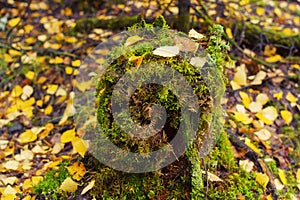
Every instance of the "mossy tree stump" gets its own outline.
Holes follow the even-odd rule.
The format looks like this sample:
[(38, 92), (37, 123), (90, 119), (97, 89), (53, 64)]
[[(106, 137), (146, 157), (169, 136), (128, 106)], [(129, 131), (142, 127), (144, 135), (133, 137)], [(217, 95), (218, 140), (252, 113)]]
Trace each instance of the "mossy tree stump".
[[(228, 46), (221, 38), (223, 30), (221, 26), (212, 27), (209, 35), (202, 38), (196, 36), (192, 39), (182, 33), (169, 30), (163, 18), (159, 16), (152, 24), (147, 24), (143, 19), (139, 23), (129, 28), (128, 32), (115, 36), (110, 40), (115, 46), (108, 51), (96, 49), (97, 55), (89, 56), (89, 61), (94, 61), (102, 66), (100, 75), (96, 76), (96, 99), (98, 127), (102, 134), (118, 147), (126, 152), (142, 155), (141, 157), (131, 157), (133, 160), (126, 160), (129, 153), (118, 154), (108, 147), (93, 129), (87, 132), (87, 138), (93, 138), (91, 152), (94, 157), (102, 153), (115, 154), (99, 161), (105, 164), (95, 164), (95, 160), (89, 158), (86, 164), (97, 171), (95, 187), (91, 191), (96, 198), (109, 199), (199, 199), (204, 198), (203, 180), (200, 160), (210, 151), (222, 129), (221, 116), (223, 111), (220, 104), (220, 100), (224, 93), (225, 81), (223, 74), (223, 67), (227, 54)], [(132, 122), (143, 128), (161, 120), (152, 116), (160, 114), (152, 106), (158, 104), (166, 110), (165, 123), (157, 132), (149, 137), (133, 137), (121, 128), (120, 123), (115, 121), (119, 116), (123, 123), (123, 128), (132, 128)], [(122, 171), (122, 165), (132, 161), (134, 163), (149, 157), (154, 152), (170, 146), (169, 151), (165, 151), (166, 154), (172, 154), (175, 161), (167, 165), (167, 158), (160, 154), (156, 158), (157, 166), (149, 161), (149, 169), (143, 173), (133, 164)], [(156, 79), (164, 78), (166, 66), (173, 77), (165, 77), (166, 81), (161, 84), (154, 83)], [(188, 87), (192, 88), (192, 96), (180, 96), (180, 91), (184, 91)], [(194, 123), (190, 123), (190, 116), (199, 111), (198, 117), (192, 119)], [(180, 84), (180, 78), (175, 76), (178, 72), (187, 85)], [(192, 106), (195, 97), (198, 110)], [(171, 144), (175, 137), (183, 146), (179, 143)], [(140, 86), (129, 91), (131, 86), (136, 84)], [(182, 127), (186, 129), (180, 134), (176, 134)], [(109, 52), (103, 57), (98, 52)], [(115, 170), (116, 160), (121, 163), (116, 167), (119, 171)], [(122, 97), (128, 100), (127, 104), (121, 99)], [(126, 112), (122, 110), (122, 106), (128, 108)], [(178, 157), (179, 149), (184, 150)], [(120, 111), (114, 115), (114, 109)], [(126, 75), (130, 78), (122, 79)]]

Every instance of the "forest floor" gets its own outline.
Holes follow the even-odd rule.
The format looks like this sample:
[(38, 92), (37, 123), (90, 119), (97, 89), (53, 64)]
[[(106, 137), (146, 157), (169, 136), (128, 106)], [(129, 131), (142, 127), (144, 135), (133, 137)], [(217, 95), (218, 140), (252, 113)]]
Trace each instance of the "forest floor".
[[(178, 9), (172, 1), (131, 1), (121, 4), (92, 2), (91, 5), (84, 3), (71, 4), (68, 0), (64, 4), (59, 1), (50, 5), (47, 1), (34, 1), (22, 2), (10, 0), (0, 4), (0, 169), (0, 199), (35, 199), (33, 186), (46, 179), (45, 173), (61, 165), (73, 178), (68, 180), (63, 174), (57, 187), (66, 192), (88, 193), (94, 185), (94, 181), (86, 178), (85, 174), (89, 171), (80, 160), (87, 152), (85, 141), (81, 138), (82, 132), (76, 130), (73, 117), (75, 110), (73, 103), (76, 88), (83, 92), (91, 86), (89, 82), (78, 83), (76, 79), (81, 62), (94, 47), (111, 36), (125, 29), (126, 24), (115, 25), (122, 18), (137, 20), (134, 16), (141, 14), (147, 19), (153, 19), (160, 14), (164, 15), (171, 25), (177, 26), (170, 16), (178, 15)], [(225, 102), (226, 116), (225, 126), (230, 138), (236, 165), (248, 172), (256, 171), (255, 180), (264, 191), (260, 199), (272, 199), (274, 193), (282, 199), (300, 199), (300, 193), (300, 41), (300, 1), (222, 1), (217, 3), (208, 1), (204, 6), (195, 1), (191, 10), (192, 25), (196, 31), (205, 34), (210, 23), (218, 23), (223, 25), (226, 34), (224, 38), (231, 46), (230, 56), (232, 60), (224, 67), (228, 80)], [(225, 174), (221, 171), (213, 173), (222, 178)], [(80, 23), (85, 18), (92, 19)], [(102, 26), (97, 26), (98, 21)]]

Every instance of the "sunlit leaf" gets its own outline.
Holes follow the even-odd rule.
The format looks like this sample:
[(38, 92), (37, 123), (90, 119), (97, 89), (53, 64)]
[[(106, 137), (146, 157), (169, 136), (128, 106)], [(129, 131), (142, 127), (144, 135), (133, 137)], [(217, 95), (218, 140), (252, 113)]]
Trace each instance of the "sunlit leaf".
[(231, 29), (232, 28), (227, 27), (225, 30), (225, 31), (229, 38), (233, 39), (233, 35)]
[(19, 17), (11, 19), (8, 21), (8, 25), (11, 27), (13, 27), (17, 25), (21, 20), (21, 18)]
[(11, 96), (14, 97), (19, 97), (23, 92), (23, 90), (21, 86), (17, 85), (16, 85), (11, 92)]
[(272, 63), (277, 62), (282, 60), (282, 57), (281, 56), (277, 54), (278, 55), (276, 55), (266, 58), (266, 61)]
[(280, 191), (281, 190), (285, 187), (284, 186), (280, 181), (280, 180), (276, 178), (274, 181), (274, 183), (276, 190)]
[(5, 168), (9, 170), (17, 170), (19, 166), (20, 163), (18, 161), (14, 160), (10, 160), (2, 164), (4, 168)]
[(75, 67), (79, 67), (81, 65), (81, 61), (79, 60), (76, 60), (72, 61), (72, 66)]
[(46, 90), (47, 94), (51, 94), (51, 95), (55, 94), (56, 90), (57, 92), (58, 87), (59, 86), (55, 84), (51, 84), (47, 86), (47, 92)]
[(32, 71), (28, 71), (25, 75), (26, 78), (30, 80), (33, 80), (34, 79), (35, 73)]
[(273, 97), (277, 99), (277, 100), (281, 100), (283, 95), (283, 92), (281, 91), (279, 92), (274, 94)]
[(262, 110), (262, 106), (263, 107), (261, 103), (259, 102), (251, 102), (249, 105), (249, 110), (254, 113), (256, 113)]
[(261, 85), (263, 81), (267, 75), (267, 73), (263, 71), (259, 71), (256, 75), (255, 78), (251, 83), (251, 85)]
[(75, 182), (69, 177), (67, 177), (62, 183), (60, 187), (61, 190), (67, 192), (75, 192), (77, 190), (78, 186), (79, 185)]
[(297, 99), (291, 92), (288, 92), (286, 96), (286, 98), (289, 102), (294, 103), (296, 103), (298, 101), (298, 97)]
[(8, 53), (9, 51), (9, 55), (14, 56), (20, 56), (23, 54), (19, 51), (14, 49), (9, 49)]
[(249, 114), (237, 112), (235, 112), (234, 117), (236, 120), (242, 122), (244, 124), (250, 124), (253, 120), (253, 119), (249, 117)]
[(70, 129), (72, 130), (68, 130), (64, 132), (61, 136), (61, 143), (65, 143), (70, 142), (75, 138), (75, 133), (76, 135), (75, 129)]
[(52, 113), (53, 109), (52, 105), (48, 105), (45, 109), (44, 111), (45, 115), (50, 115)]
[(264, 8), (260, 7), (256, 7), (256, 14), (260, 16), (264, 15), (264, 11), (265, 12)]
[(257, 173), (256, 174), (256, 181), (262, 186), (263, 186), (264, 189), (266, 189), (266, 187), (269, 182), (269, 177), (265, 174), (259, 172)]
[(257, 95), (256, 98), (256, 102), (260, 102), (263, 106), (264, 105), (269, 101), (269, 99), (268, 95), (264, 94), (265, 93), (261, 93)]
[(251, 172), (254, 166), (254, 163), (252, 161), (248, 160), (240, 160), (239, 163), (240, 168), (241, 168), (247, 172)]
[(35, 141), (37, 138), (37, 134), (35, 134), (30, 130), (26, 130), (25, 132), (21, 133), (21, 136), (20, 134), (19, 139), (20, 143), (27, 143)]
[(270, 131), (269, 131), (265, 128), (264, 128), (260, 130), (253, 133), (261, 140), (266, 141), (270, 139), (272, 135), (271, 135)]
[(251, 104), (251, 99), (249, 95), (247, 93), (240, 91), (239, 94), (242, 100), (243, 105), (247, 108), (249, 108), (250, 102)]
[(164, 57), (173, 57), (179, 54), (179, 48), (176, 46), (161, 46), (163, 47), (156, 48), (153, 52), (154, 55), (156, 55)]
[(202, 39), (206, 37), (202, 34), (197, 32), (196, 30), (192, 29), (191, 29), (188, 34), (189, 36), (189, 37), (197, 39)]
[(234, 79), (233, 80), (241, 86), (247, 85), (247, 79), (246, 68), (244, 64), (242, 65), (238, 67), (237, 66), (237, 70), (234, 76)]
[(144, 39), (142, 38), (137, 35), (134, 36), (132, 36), (128, 38), (127, 39), (124, 45), (127, 46), (129, 46), (138, 42)]
[(73, 149), (77, 152), (78, 152), (83, 158), (88, 148), (88, 143), (79, 137), (74, 137), (76, 138), (73, 138), (71, 142), (72, 142)]
[(280, 111), (281, 116), (285, 121), (285, 122), (289, 125), (293, 119), (293, 117), (292, 113), (287, 110), (284, 110)]
[(264, 49), (264, 53), (262, 53), (266, 56), (270, 57), (275, 55), (276, 53), (276, 49), (277, 51), (276, 47), (268, 45), (266, 45)]
[(65, 68), (65, 72), (67, 75), (71, 75), (73, 72), (73, 68), (68, 66), (66, 67)]
[(260, 155), (262, 155), (262, 154), (258, 148), (257, 148), (255, 144), (253, 144), (249, 138), (245, 138), (245, 144), (249, 147), (255, 152)]
[(256, 114), (256, 118), (257, 117), (261, 120), (266, 124), (269, 125), (273, 124), (273, 123), (276, 119), (278, 116), (278, 114), (276, 108), (272, 106), (268, 106), (270, 107), (265, 108)]
[(91, 180), (93, 181), (89, 181), (91, 182), (82, 190), (81, 195), (85, 194), (87, 192), (93, 188), (95, 183), (95, 180)]
[(287, 185), (287, 181), (285, 173), (285, 171), (281, 169), (278, 169), (278, 174), (281, 181), (284, 185)]
[(73, 179), (78, 181), (82, 179), (86, 172), (86, 169), (83, 163), (82, 162), (78, 163), (80, 162), (76, 162), (71, 165), (72, 166), (67, 167), (67, 168), (69, 172), (72, 176)]

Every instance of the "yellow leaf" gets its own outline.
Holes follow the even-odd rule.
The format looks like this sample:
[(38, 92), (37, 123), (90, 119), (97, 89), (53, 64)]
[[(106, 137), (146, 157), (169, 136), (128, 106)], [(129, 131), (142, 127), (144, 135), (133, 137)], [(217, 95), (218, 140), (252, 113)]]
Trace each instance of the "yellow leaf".
[(278, 189), (278, 191), (283, 189), (284, 187), (284, 186), (280, 181), (280, 180), (276, 178), (274, 181), (274, 184), (277, 191)]
[(19, 139), (20, 143), (27, 143), (35, 141), (37, 139), (37, 135), (35, 134), (30, 130), (26, 130), (25, 132), (21, 133), (21, 136), (20, 134)]
[(261, 120), (266, 124), (269, 125), (273, 124), (273, 123), (276, 119), (278, 116), (278, 114), (276, 108), (272, 106), (268, 106), (270, 107), (265, 108), (256, 114), (256, 118), (257, 117)]
[(68, 66), (68, 67), (65, 68), (65, 72), (67, 75), (71, 75), (73, 72), (73, 68)]
[(21, 18), (19, 17), (11, 19), (8, 21), (8, 25), (11, 27), (13, 27), (17, 25), (21, 20)]
[(188, 36), (189, 34), (189, 37), (197, 39), (202, 39), (206, 37), (202, 34), (197, 32), (196, 30), (192, 29), (190, 30)]
[(234, 76), (234, 79), (233, 80), (241, 86), (246, 85), (247, 85), (247, 79), (246, 68), (244, 64), (240, 65), (242, 66), (237, 67), (237, 71)]
[(19, 166), (20, 163), (18, 161), (14, 160), (10, 160), (8, 161), (4, 163), (3, 162), (3, 167), (9, 170), (17, 170)]
[(43, 42), (47, 40), (47, 35), (40, 35), (36, 38), (38, 38), (38, 40)]
[(129, 37), (128, 37), (124, 45), (127, 46), (129, 46), (139, 41), (143, 40), (143, 38), (142, 38), (137, 35)]
[(227, 36), (228, 34), (228, 37), (232, 39), (233, 38), (233, 34), (232, 33), (231, 28), (227, 28), (225, 29)]
[(4, 54), (4, 60), (7, 64), (8, 63), (13, 61), (12, 57), (8, 54)]
[(266, 62), (268, 62), (272, 63), (277, 62), (282, 60), (282, 57), (281, 56), (277, 54), (278, 55), (276, 55), (266, 58)]
[(267, 75), (267, 73), (263, 71), (260, 71), (256, 74), (255, 78), (251, 83), (251, 85), (261, 85), (263, 80), (264, 80)]
[(76, 60), (72, 61), (72, 66), (75, 67), (79, 67), (81, 65), (81, 61), (79, 60)]
[(28, 195), (21, 200), (31, 200), (31, 196), (29, 195)]
[(24, 100), (25, 100), (31, 96), (34, 90), (33, 89), (30, 85), (26, 85), (23, 87), (22, 98)]
[(143, 55), (141, 56), (136, 56), (134, 55), (130, 57), (129, 60), (130, 62), (134, 62), (137, 68), (139, 68), (139, 67), (141, 64), (144, 57)]
[(293, 29), (289, 28), (284, 28), (282, 31), (283, 34), (287, 36), (291, 35), (295, 34), (294, 33)]
[(88, 143), (82, 139), (78, 137), (75, 137), (72, 141), (72, 145), (74, 150), (79, 153), (83, 158), (86, 152), (88, 147)]
[(259, 149), (253, 144), (249, 138), (245, 138), (245, 144), (250, 147), (253, 151), (260, 155), (262, 155)]
[(256, 173), (256, 181), (262, 186), (263, 186), (264, 189), (266, 189), (266, 187), (269, 182), (269, 178), (266, 174), (260, 173)]
[(258, 131), (254, 132), (254, 134), (258, 136), (259, 139), (265, 141), (269, 140), (272, 135), (271, 134), (267, 129), (264, 128)]
[(298, 101), (298, 97), (297, 99), (291, 92), (288, 92), (287, 96), (286, 94), (286, 98), (289, 102), (293, 103), (296, 103)]
[(45, 109), (44, 111), (45, 115), (50, 115), (52, 113), (53, 109), (52, 105), (48, 105)]
[(9, 49), (9, 51), (8, 51), (11, 56), (18, 56), (22, 55), (21, 52), (13, 49)]
[(278, 174), (281, 181), (284, 185), (287, 185), (287, 181), (286, 176), (284, 170), (280, 169), (278, 169)]
[(263, 10), (265, 9), (261, 7), (257, 7), (256, 10), (257, 15), (261, 16), (264, 15), (265, 10)]
[(274, 12), (278, 17), (281, 17), (282, 15), (282, 11), (279, 9), (281, 8), (275, 7)]
[(177, 55), (178, 53), (179, 55), (179, 48), (176, 46), (164, 46), (156, 48), (153, 52), (154, 55), (156, 55), (164, 57), (173, 57)]
[(279, 92), (274, 94), (273, 97), (277, 99), (277, 100), (281, 100), (283, 95), (283, 92), (281, 91)]
[(32, 176), (32, 184), (33, 186), (38, 184), (39, 182), (43, 180), (43, 177), (41, 176)]
[(57, 92), (58, 86), (59, 85), (51, 84), (49, 86), (48, 84), (47, 90), (47, 94), (51, 94), (51, 95), (55, 94), (56, 90)]
[(289, 125), (293, 118), (293, 117), (292, 113), (287, 110), (282, 110), (280, 113), (282, 118), (283, 118), (288, 125)]
[(240, 3), (239, 4), (242, 6), (249, 4), (250, 1), (248, 0), (242, 0), (238, 2)]
[(30, 24), (28, 24), (24, 26), (25, 33), (28, 33), (34, 29), (34, 26)]
[[(55, 44), (50, 44), (50, 48), (55, 49), (55, 50), (60, 49), (62, 45), (57, 43), (53, 43)], [(54, 63), (56, 64), (60, 64), (61, 62), (61, 60), (59, 59), (55, 59)]]
[(86, 172), (86, 169), (83, 163), (81, 161), (80, 163), (76, 162), (74, 163), (72, 163), (74, 164), (68, 167), (67, 168), (69, 172), (72, 176), (72, 178), (78, 181), (82, 179)]
[(61, 190), (67, 192), (75, 192), (77, 190), (78, 186), (79, 185), (75, 182), (69, 177), (65, 179), (62, 183), (60, 187)]
[(60, 143), (55, 143), (55, 145), (54, 145), (52, 150), (51, 153), (53, 154), (57, 154), (64, 148), (64, 144)]
[(20, 87), (22, 86), (16, 85), (11, 92), (11, 96), (14, 97), (18, 97), (23, 93), (23, 89)]
[(254, 113), (256, 113), (262, 110), (262, 106), (263, 107), (261, 103), (259, 102), (251, 102), (249, 105), (249, 110)]
[(256, 100), (256, 101), (262, 103), (260, 104), (264, 105), (269, 101), (269, 97), (265, 94), (263, 93), (261, 93), (257, 95)]
[(95, 181), (96, 180), (93, 180), (82, 190), (81, 195), (85, 194), (87, 192), (94, 187)]
[(70, 142), (75, 138), (75, 133), (76, 135), (75, 129), (70, 129), (72, 130), (68, 130), (64, 132), (61, 136), (61, 143), (65, 143)]
[(77, 39), (75, 37), (69, 36), (67, 36), (63, 39), (68, 43), (73, 43), (77, 42)]
[(34, 78), (35, 73), (32, 71), (28, 71), (25, 75), (26, 78), (30, 80), (33, 80)]
[(248, 114), (239, 112), (235, 112), (234, 118), (238, 121), (242, 122), (244, 124), (249, 124), (254, 120), (248, 116), (250, 115)]
[(269, 56), (274, 56), (276, 53), (276, 49), (277, 51), (276, 47), (268, 45), (266, 45), (264, 49), (263, 55), (264, 54), (266, 56), (271, 57)]
[(242, 100), (243, 105), (247, 108), (249, 108), (249, 104), (251, 103), (251, 99), (247, 93), (240, 91), (239, 94)]

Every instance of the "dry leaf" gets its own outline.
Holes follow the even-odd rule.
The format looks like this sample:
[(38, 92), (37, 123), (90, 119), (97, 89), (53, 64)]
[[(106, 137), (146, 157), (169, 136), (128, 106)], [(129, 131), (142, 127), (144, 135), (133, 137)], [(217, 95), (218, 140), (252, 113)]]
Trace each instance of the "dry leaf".
[(95, 181), (96, 180), (93, 180), (82, 190), (81, 195), (85, 194), (87, 192), (94, 187)]
[(196, 67), (200, 68), (204, 66), (207, 60), (207, 57), (192, 57), (190, 61), (190, 64)]
[(269, 140), (272, 135), (271, 134), (269, 130), (268, 132), (268, 130), (264, 128), (258, 131), (254, 132), (254, 134), (258, 136), (259, 139), (265, 141)]
[(250, 147), (253, 151), (260, 155), (262, 155), (260, 151), (256, 146), (256, 145), (253, 144), (249, 138), (245, 138), (245, 144)]
[(21, 20), (21, 18), (19, 17), (11, 19), (10, 19), (7, 24), (11, 27), (13, 27), (17, 25)]
[(206, 37), (202, 34), (197, 32), (196, 30), (192, 29), (191, 29), (188, 34), (189, 36), (189, 37), (201, 40), (202, 39)]
[(277, 54), (277, 55), (266, 58), (266, 62), (268, 62), (272, 63), (277, 62), (282, 60), (282, 57), (281, 56)]
[(277, 191), (278, 189), (278, 191), (283, 189), (284, 187), (284, 186), (280, 181), (280, 180), (276, 178), (274, 181), (274, 184)]
[(32, 130), (27, 130), (21, 134), (18, 139), (19, 142), (23, 144), (26, 143), (32, 142), (36, 140), (37, 138), (37, 134), (33, 133)]
[(68, 130), (64, 132), (61, 136), (61, 143), (65, 143), (70, 142), (74, 139), (76, 134), (75, 129), (76, 128), (69, 130)]
[(237, 67), (237, 70), (234, 76), (234, 80), (233, 78), (234, 82), (235, 82), (241, 86), (247, 85), (247, 79), (246, 68), (245, 64), (240, 65), (242, 66)]
[(67, 192), (75, 192), (77, 190), (78, 186), (79, 185), (75, 182), (69, 177), (67, 177), (62, 183), (60, 187), (61, 190)]
[(253, 120), (253, 119), (249, 117), (249, 114), (237, 112), (234, 113), (234, 118), (238, 121), (242, 122), (244, 124), (250, 124)]
[(287, 185), (287, 181), (286, 176), (284, 170), (280, 169), (278, 169), (278, 174), (281, 181), (284, 185)]
[(265, 108), (256, 114), (256, 118), (257, 117), (261, 120), (266, 124), (269, 125), (273, 124), (273, 123), (276, 119), (278, 116), (278, 114), (276, 108), (272, 106), (267, 106), (269, 107)]
[(254, 80), (249, 84), (254, 85), (261, 85), (263, 80), (264, 80), (267, 75), (267, 73), (263, 71), (259, 71), (256, 75)]
[(260, 173), (256, 173), (256, 181), (262, 186), (263, 186), (264, 189), (266, 189), (266, 187), (269, 182), (269, 178), (266, 174)]
[(3, 167), (9, 170), (17, 170), (19, 166), (20, 163), (18, 161), (14, 160), (10, 160), (8, 161), (4, 163), (3, 162)]
[(240, 168), (241, 168), (247, 172), (251, 172), (254, 166), (254, 163), (252, 161), (248, 160), (240, 160), (239, 163)]
[(81, 161), (80, 163), (76, 162), (71, 165), (72, 166), (67, 167), (67, 168), (69, 172), (72, 176), (72, 178), (78, 181), (82, 179), (86, 172), (86, 169), (83, 163)]
[[(224, 181), (217, 176), (209, 172), (207, 172), (208, 176), (208, 180), (212, 182), (222, 182)], [(202, 173), (205, 173), (205, 171), (202, 171)]]
[(249, 108), (249, 104), (251, 103), (251, 99), (249, 95), (247, 93), (240, 91), (239, 94), (242, 100), (242, 102), (246, 108)]
[(88, 143), (84, 140), (78, 137), (74, 137), (76, 138), (72, 139), (72, 143), (73, 149), (77, 152), (78, 152), (83, 158), (88, 148)]
[(298, 101), (298, 97), (297, 99), (291, 92), (288, 92), (287, 96), (286, 94), (286, 98), (289, 102), (293, 103), (296, 103)]
[(289, 125), (293, 119), (293, 117), (292, 113), (287, 110), (284, 110), (280, 111), (281, 116), (285, 121), (285, 122)]
[(156, 55), (164, 57), (173, 57), (179, 54), (179, 48), (176, 46), (163, 46), (161, 47), (160, 47), (154, 50), (153, 53), (155, 55)]
[(269, 101), (269, 99), (268, 95), (261, 93), (262, 94), (258, 94), (256, 98), (256, 102), (260, 102), (263, 106), (264, 105)]
[(249, 105), (249, 110), (254, 113), (256, 113), (262, 110), (262, 106), (263, 107), (261, 103), (259, 102), (251, 102)]
[(129, 46), (138, 42), (144, 39), (142, 38), (137, 35), (134, 36), (132, 36), (128, 38), (127, 39), (124, 45), (127, 46)]

